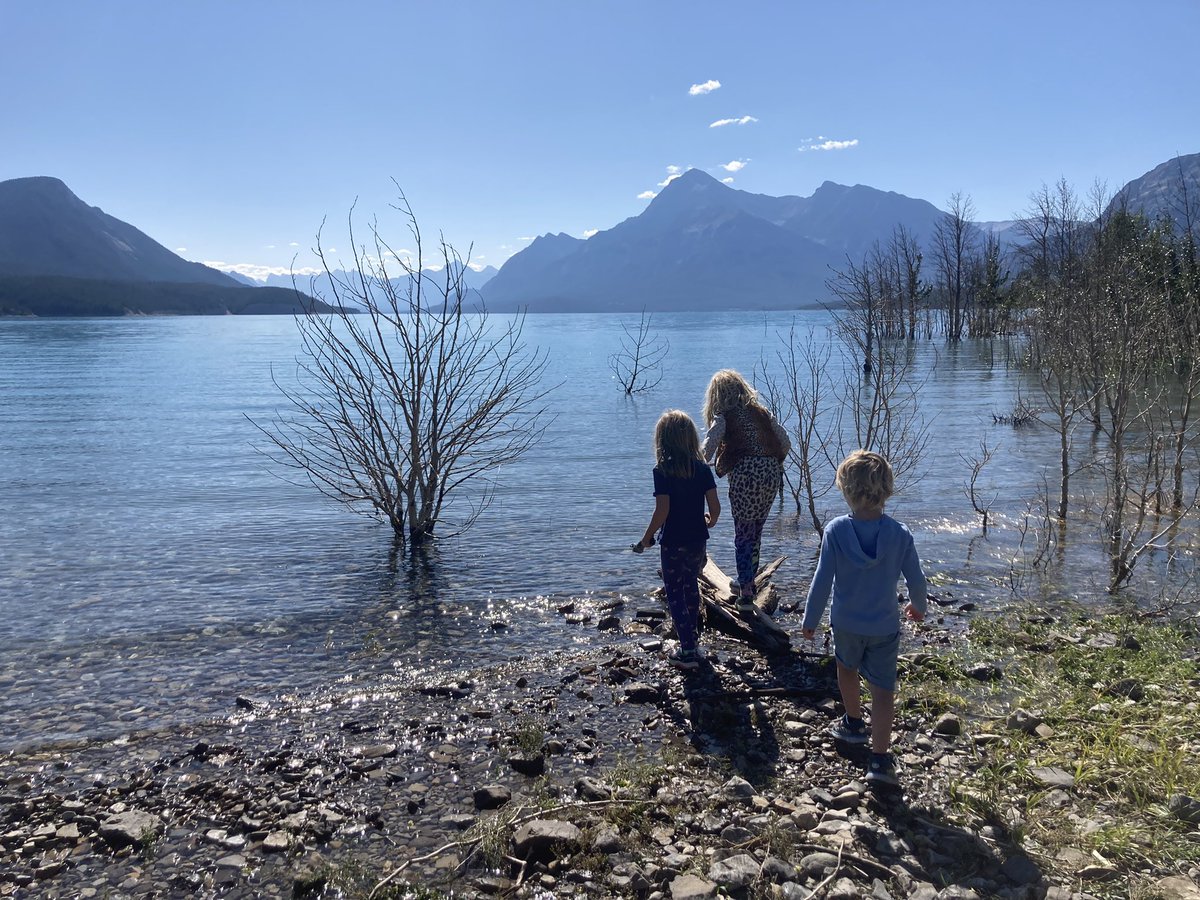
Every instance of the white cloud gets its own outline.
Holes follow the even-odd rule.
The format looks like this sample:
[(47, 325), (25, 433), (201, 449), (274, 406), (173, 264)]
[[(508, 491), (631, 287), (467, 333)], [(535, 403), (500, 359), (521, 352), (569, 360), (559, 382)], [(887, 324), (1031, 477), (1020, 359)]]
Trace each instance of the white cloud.
[(591, 237), (599, 232), (599, 229), (594, 228), (583, 231), (583, 237), (586, 239)]
[(189, 248), (183, 247), (175, 248), (175, 253), (178, 254), (186, 253)]
[(721, 179), (722, 183), (729, 184), (734, 183), (734, 177), (726, 177)]
[(711, 123), (709, 128), (716, 128), (734, 124), (739, 125), (743, 125), (760, 121), (755, 117), (747, 115), (739, 118), (730, 118), (720, 119)]
[(291, 247), (297, 247), (301, 245), (297, 242), (291, 242), (287, 245)]
[(231, 272), (239, 274), (257, 281), (265, 282), (270, 275), (287, 276), (294, 276), (299, 280), (323, 274), (323, 270), (319, 268), (306, 267), (293, 270), (288, 267), (259, 265), (255, 264), (231, 264), (219, 261), (204, 261), (204, 265), (226, 272)]
[(826, 151), (843, 150), (857, 146), (859, 142), (858, 139), (840, 140), (825, 139), (819, 135), (816, 139), (812, 139), (804, 145), (798, 148), (799, 152), (814, 151)]
[[(486, 266), (481, 263), (472, 262), (467, 264), (468, 268), (469, 268), (476, 272), (481, 272)], [(486, 257), (481, 257), (478, 259), (485, 259)]]
[(518, 239), (522, 241), (529, 242), (535, 240), (537, 236), (523, 236)]
[(653, 191), (647, 190), (637, 195), (637, 199), (649, 200), (655, 198), (657, 195), (657, 193)]
[(722, 168), (729, 172), (736, 173), (745, 167), (747, 161), (741, 160), (734, 160), (722, 165), (721, 168)]
[(670, 174), (662, 181), (657, 184), (658, 187), (664, 187), (672, 181), (680, 177), (680, 174), (676, 173), (674, 174)]
[(691, 85), (688, 92), (690, 96), (707, 94), (721, 87), (720, 81), (710, 79), (706, 82)]
[(265, 249), (271, 250), (276, 249), (276, 245), (267, 245), (266, 244)]
[(683, 170), (681, 167), (674, 165), (669, 165), (665, 168), (668, 174), (675, 175), (681, 174)]

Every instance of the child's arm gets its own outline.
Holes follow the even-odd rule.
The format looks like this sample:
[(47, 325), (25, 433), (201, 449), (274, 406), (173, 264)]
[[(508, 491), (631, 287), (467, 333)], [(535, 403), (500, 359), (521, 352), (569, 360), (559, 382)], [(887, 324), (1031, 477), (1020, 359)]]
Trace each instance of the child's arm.
[(648, 526), (643, 537), (639, 543), (633, 545), (636, 553), (648, 547), (653, 546), (655, 533), (662, 527), (668, 517), (670, 506), (670, 497), (666, 494), (656, 494), (655, 499), (655, 508)]
[(806, 601), (801, 631), (805, 640), (812, 640), (815, 635), (815, 629), (823, 616), (834, 581), (834, 551), (827, 531), (823, 536), (819, 560), (811, 582)]
[(724, 437), (725, 427), (725, 418), (723, 414), (718, 414), (710, 425), (701, 445), (701, 455), (705, 461), (710, 462), (714, 459), (718, 448)]
[(927, 609), (927, 581), (922, 569), (914, 544), (911, 540), (902, 564), (902, 568), (909, 594), (909, 602), (905, 609), (905, 615), (912, 620), (919, 622), (924, 620)]
[(706, 517), (706, 526), (710, 528), (714, 527), (718, 520), (721, 510), (721, 506), (717, 489), (714, 487), (706, 491), (705, 498), (707, 505), (708, 513)]

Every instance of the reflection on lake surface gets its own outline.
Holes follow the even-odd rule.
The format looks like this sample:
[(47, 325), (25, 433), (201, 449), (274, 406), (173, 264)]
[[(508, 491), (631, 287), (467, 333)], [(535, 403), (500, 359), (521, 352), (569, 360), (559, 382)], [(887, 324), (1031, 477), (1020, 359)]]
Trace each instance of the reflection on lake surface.
[[(627, 316), (531, 316), (524, 329), (528, 342), (548, 349), (553, 422), (539, 448), (502, 473), (494, 504), (467, 535), (446, 541), (419, 567), (393, 566), (389, 531), (277, 476), (254, 446), (261, 442), (250, 419), (265, 421), (281, 402), (270, 376), (291, 377), (298, 345), (295, 324), (287, 317), (0, 321), (0, 716), (6, 723), (0, 747), (74, 736), (107, 735), (229, 712), (237, 695), (270, 696), (381, 672), (470, 667), (595, 639), (594, 627), (567, 624), (555, 609), (572, 599), (583, 610), (614, 599), (642, 602), (656, 584), (654, 554), (636, 557), (624, 549), (640, 534), (651, 511), (652, 426), (664, 407), (684, 407), (696, 420), (710, 373), (726, 365), (750, 374), (761, 359), (773, 360), (791, 313), (654, 315), (653, 324), (671, 343), (664, 380), (651, 394), (626, 398), (607, 367)], [(990, 607), (1012, 599), (1010, 562), (1021, 549), (1022, 521), (1045, 472), (1053, 480), (1057, 439), (1049, 429), (996, 427), (991, 416), (1011, 412), (1021, 377), (991, 345), (920, 343), (914, 351), (922, 380), (921, 407), (933, 435), (921, 480), (896, 497), (890, 510), (913, 529), (928, 573), (958, 599)], [(802, 600), (818, 542), (809, 525), (783, 507), (766, 529), (764, 556), (790, 556), (775, 581), (787, 600)], [(980, 480), (981, 493), (992, 500), (993, 525), (985, 538), (962, 488), (982, 438), (998, 449)], [(1065, 560), (1071, 591), (1085, 594), (1104, 584), (1103, 564), (1092, 553), (1076, 553)], [(716, 529), (709, 551), (727, 571), (732, 567), (732, 522), (726, 514)], [(824, 313), (801, 313), (800, 330), (825, 323)], [(826, 512), (841, 513), (838, 497), (828, 494)]]

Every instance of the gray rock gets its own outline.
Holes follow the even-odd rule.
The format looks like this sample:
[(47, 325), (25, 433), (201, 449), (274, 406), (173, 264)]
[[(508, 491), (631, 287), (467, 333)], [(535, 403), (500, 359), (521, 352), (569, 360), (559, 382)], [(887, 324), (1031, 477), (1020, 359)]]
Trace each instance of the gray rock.
[(809, 876), (823, 877), (829, 874), (838, 864), (838, 858), (834, 854), (823, 852), (815, 852), (805, 856), (800, 860), (799, 867), (802, 872)]
[(507, 787), (497, 784), (492, 784), (477, 789), (473, 795), (476, 808), (482, 810), (498, 809), (508, 803), (512, 796), (511, 792)]
[(580, 849), (582, 833), (578, 827), (571, 823), (558, 820), (534, 820), (521, 826), (514, 836), (514, 855), (521, 859), (548, 862), (558, 856), (576, 852)]
[(521, 751), (515, 751), (510, 753), (507, 760), (511, 768), (520, 774), (530, 777), (536, 777), (542, 775), (545, 770), (545, 756), (541, 753), (528, 753)]
[(752, 855), (742, 853), (717, 862), (711, 866), (708, 874), (711, 880), (721, 887), (730, 890), (738, 890), (748, 887), (758, 879), (762, 867)]
[(950, 713), (945, 713), (937, 719), (933, 727), (933, 733), (945, 736), (956, 736), (961, 734), (962, 728), (961, 721), (958, 716)]
[(829, 900), (861, 900), (862, 894), (854, 881), (847, 877), (843, 877), (835, 880), (827, 890), (824, 896)]
[[(112, 847), (117, 849), (157, 837), (162, 833), (163, 824), (160, 818), (145, 811), (129, 810), (111, 816), (99, 825), (99, 836)], [(51, 834), (55, 829), (51, 825)]]
[(886, 885), (879, 878), (873, 880), (872, 889), (870, 897), (874, 900), (894, 900)]
[(576, 794), (587, 801), (599, 801), (611, 799), (613, 793), (612, 789), (598, 780), (585, 775), (576, 781), (575, 788)]
[(678, 877), (670, 882), (670, 895), (673, 900), (710, 900), (717, 896), (717, 886), (711, 882), (691, 874), (686, 874)]
[(1028, 734), (1034, 734), (1038, 725), (1042, 724), (1043, 719), (1021, 708), (1018, 708), (1010, 713), (1006, 720), (1006, 724), (1009, 729), (1021, 731)]
[(1200, 890), (1195, 883), (1185, 876), (1172, 876), (1162, 879), (1155, 885), (1160, 896), (1167, 900), (1200, 900)]
[(611, 826), (605, 825), (598, 830), (592, 844), (593, 848), (600, 853), (611, 854), (622, 852), (624, 845), (617, 830)]
[(1048, 766), (1030, 767), (1030, 775), (1043, 787), (1069, 789), (1074, 786), (1075, 777), (1061, 768)]
[(661, 691), (657, 686), (643, 682), (632, 682), (624, 687), (624, 695), (627, 702), (634, 703), (653, 703), (659, 700), (661, 696)]
[(966, 671), (967, 676), (980, 681), (992, 681), (999, 680), (1002, 676), (1002, 670), (996, 665), (992, 663), (982, 663), (969, 667)]
[(1177, 794), (1170, 797), (1168, 804), (1168, 810), (1172, 815), (1181, 820), (1193, 824), (1200, 824), (1200, 801), (1185, 794)]
[(774, 857), (768, 857), (764, 862), (761, 868), (761, 877), (776, 884), (795, 881), (798, 877), (798, 873), (795, 867), (780, 858)]
[(755, 833), (747, 828), (737, 825), (727, 825), (721, 832), (720, 836), (723, 841), (730, 845), (740, 845), (752, 839)]
[(755, 790), (753, 786), (746, 780), (738, 776), (734, 776), (727, 781), (722, 787), (722, 792), (724, 796), (734, 799), (747, 800), (754, 796)]
[(289, 848), (291, 841), (290, 835), (286, 832), (282, 831), (275, 831), (268, 834), (262, 843), (262, 850), (265, 852), (284, 852)]
[(779, 900), (811, 900), (814, 895), (810, 890), (794, 882), (787, 882), (779, 886), (778, 895)]
[(1042, 874), (1037, 865), (1026, 854), (1014, 854), (1001, 865), (1001, 873), (1012, 882), (1019, 885), (1035, 884), (1041, 880)]

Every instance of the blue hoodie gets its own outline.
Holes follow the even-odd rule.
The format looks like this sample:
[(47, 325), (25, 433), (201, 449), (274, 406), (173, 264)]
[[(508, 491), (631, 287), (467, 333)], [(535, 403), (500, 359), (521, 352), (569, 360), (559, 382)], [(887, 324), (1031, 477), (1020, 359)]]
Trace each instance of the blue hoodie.
[(927, 607), (926, 581), (909, 529), (886, 514), (877, 519), (860, 519), (848, 514), (834, 519), (825, 527), (818, 564), (809, 589), (802, 625), (804, 629), (815, 629), (821, 620), (832, 589), (833, 597), (830, 619), (833, 628), (868, 636), (889, 635), (899, 630), (899, 611), (896, 588), (900, 574), (904, 575), (913, 607), (924, 614)]

